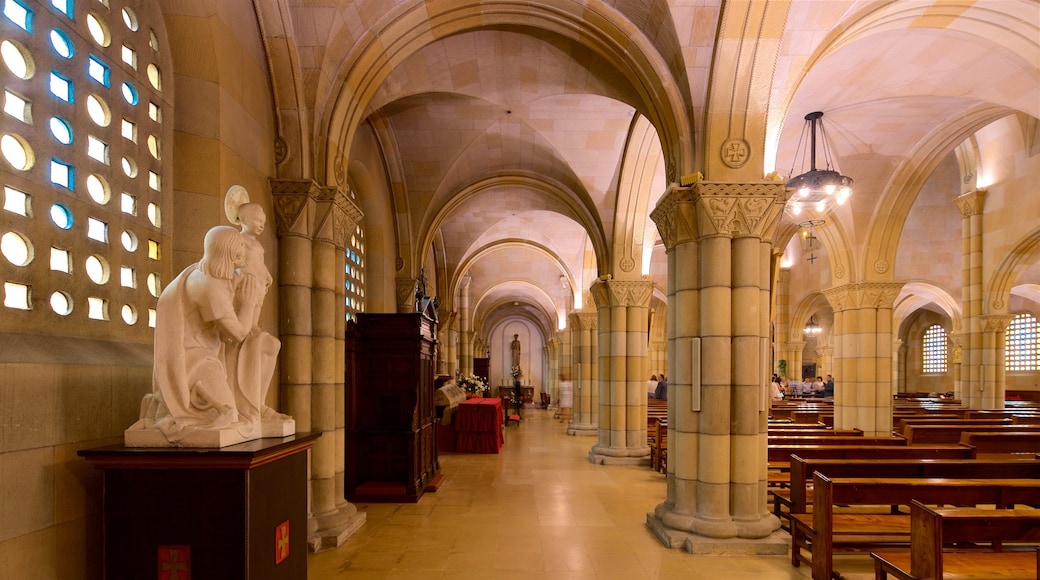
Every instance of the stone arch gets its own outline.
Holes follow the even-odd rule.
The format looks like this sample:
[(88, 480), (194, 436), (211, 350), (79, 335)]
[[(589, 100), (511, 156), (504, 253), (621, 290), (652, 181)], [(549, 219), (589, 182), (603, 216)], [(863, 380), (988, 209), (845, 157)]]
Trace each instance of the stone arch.
[(998, 264), (991, 277), (983, 307), (986, 314), (1006, 314), (1012, 290), (1019, 273), (1040, 259), (1040, 228), (1036, 228), (1017, 243)]
[(335, 166), (347, 155), (356, 128), (366, 115), (366, 105), (395, 65), (422, 47), (442, 37), (482, 29), (506, 27), (519, 30), (534, 29), (581, 43), (601, 57), (630, 82), (643, 101), (631, 104), (646, 115), (657, 128), (666, 153), (669, 180), (677, 181), (682, 168), (693, 166), (692, 120), (689, 111), (686, 87), (677, 82), (668, 64), (650, 41), (619, 12), (603, 2), (593, 1), (584, 3), (580, 10), (569, 11), (541, 2), (526, 3), (523, 11), (515, 10), (511, 1), (471, 1), (424, 15), (416, 12), (430, 9), (426, 3), (414, 1), (392, 10), (372, 29), (373, 33), (343, 58), (330, 83), (337, 86), (336, 94), (319, 86), (317, 94), (331, 93), (329, 104), (315, 107), (322, 112), (316, 131), (320, 136), (315, 162), (324, 165), (316, 173), (324, 173), (329, 183), (335, 183)]

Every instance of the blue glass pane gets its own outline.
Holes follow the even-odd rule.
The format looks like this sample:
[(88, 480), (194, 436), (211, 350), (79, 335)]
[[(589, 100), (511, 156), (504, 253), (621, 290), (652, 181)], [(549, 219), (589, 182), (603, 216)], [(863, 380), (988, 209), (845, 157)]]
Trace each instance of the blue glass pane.
[(60, 204), (56, 204), (51, 207), (50, 216), (54, 224), (61, 229), (68, 230), (73, 226), (73, 217), (71, 211), (66, 207)]
[(71, 144), (73, 140), (73, 133), (71, 127), (67, 121), (59, 117), (52, 117), (49, 123), (49, 127), (52, 135), (56, 140), (65, 145)]
[(51, 72), (49, 87), (51, 93), (56, 97), (69, 103), (74, 103), (74, 98), (73, 85), (71, 81), (54, 71)]
[(72, 0), (51, 0), (51, 5), (59, 11), (65, 14), (71, 19), (73, 16), (72, 12), (73, 8), (73, 4)]
[(122, 94), (127, 103), (131, 105), (137, 105), (139, 101), (138, 93), (135, 87), (129, 82), (124, 82), (122, 85)]
[(9, 20), (29, 33), (33, 33), (32, 23), (33, 11), (19, 0), (4, 0), (3, 11), (4, 15)]
[(68, 35), (64, 32), (55, 28), (50, 34), (50, 40), (52, 47), (57, 54), (63, 58), (70, 59), (75, 54), (74, 46)]
[(51, 183), (73, 190), (74, 174), (74, 170), (73, 166), (60, 161), (56, 159), (51, 159), (50, 178)]
[(110, 70), (108, 66), (97, 57), (91, 54), (88, 60), (88, 74), (92, 79), (106, 87), (110, 87)]

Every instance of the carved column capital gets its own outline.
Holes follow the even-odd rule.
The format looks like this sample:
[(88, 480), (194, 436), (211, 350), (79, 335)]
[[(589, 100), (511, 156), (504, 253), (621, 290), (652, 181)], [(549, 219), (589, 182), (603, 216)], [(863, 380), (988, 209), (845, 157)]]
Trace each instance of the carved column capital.
[(277, 232), (280, 237), (292, 235), (310, 238), (311, 230), (308, 223), (309, 214), (306, 210), (308, 206), (312, 204), (318, 195), (321, 186), (316, 182), (308, 179), (300, 180), (270, 179), (269, 184), (271, 189)]
[(648, 280), (629, 281), (599, 280), (590, 289), (598, 307), (629, 306), (637, 306), (648, 307), (653, 288), (652, 282)]
[(588, 313), (577, 311), (569, 314), (572, 328), (578, 330), (596, 330), (598, 327), (598, 314), (594, 313)]
[(418, 282), (418, 278), (395, 278), (395, 297), (397, 308), (397, 312), (401, 313), (414, 311), (415, 297), (415, 289)]
[(1007, 327), (1016, 316), (1012, 314), (991, 314), (978, 316), (982, 323), (983, 329), (986, 332), (1002, 332), (1006, 331)]
[(903, 286), (902, 282), (885, 283), (881, 282), (849, 284), (823, 290), (825, 296), (835, 312), (860, 308), (892, 308), (895, 300)]
[(697, 227), (702, 236), (751, 237), (768, 240), (772, 237), (782, 215), (786, 191), (783, 183), (769, 182), (743, 183), (698, 182), (693, 185), (695, 198), (698, 206), (698, 222)]
[(974, 215), (980, 215), (983, 213), (985, 204), (988, 194), (988, 190), (981, 188), (974, 191), (963, 194), (954, 199), (954, 202), (957, 206), (963, 218), (968, 218)]
[(693, 200), (693, 192), (692, 188), (673, 185), (660, 200), (650, 216), (657, 226), (663, 242), (667, 250), (671, 250), (681, 243), (697, 240), (696, 219), (696, 212)]

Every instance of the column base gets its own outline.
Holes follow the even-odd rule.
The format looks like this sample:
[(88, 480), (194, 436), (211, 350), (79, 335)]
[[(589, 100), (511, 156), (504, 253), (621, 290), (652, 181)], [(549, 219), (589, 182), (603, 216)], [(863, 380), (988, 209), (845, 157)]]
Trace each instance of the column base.
[(319, 516), (312, 515), (308, 523), (308, 528), (313, 529), (308, 536), (308, 551), (312, 553), (340, 546), (362, 526), (367, 520), (367, 514), (363, 512), (358, 512), (354, 504), (349, 503), (330, 513)]
[(618, 448), (604, 447), (600, 445), (594, 445), (588, 455), (590, 463), (604, 465), (622, 465), (649, 466), (650, 462), (650, 452), (649, 447), (637, 448)]
[(590, 424), (577, 424), (571, 423), (567, 429), (567, 434), (573, 436), (598, 436), (598, 426)]
[(790, 547), (791, 538), (789, 534), (778, 530), (763, 538), (712, 538), (669, 527), (653, 513), (647, 513), (647, 525), (667, 548), (680, 549), (695, 555), (786, 555)]

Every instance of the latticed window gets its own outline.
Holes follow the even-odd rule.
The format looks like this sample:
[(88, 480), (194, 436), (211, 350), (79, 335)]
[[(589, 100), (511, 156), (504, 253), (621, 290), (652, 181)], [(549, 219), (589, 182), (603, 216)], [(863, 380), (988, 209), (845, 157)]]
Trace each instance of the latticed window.
[(345, 282), (346, 320), (356, 320), (356, 314), (365, 311), (365, 251), (364, 230), (359, 224), (352, 233), (346, 251)]
[(945, 373), (947, 370), (947, 334), (944, 328), (940, 325), (935, 324), (929, 327), (925, 332), (923, 338), (923, 369), (925, 373)]
[(0, 241), (3, 300), (0, 330), (54, 329), (58, 320), (80, 321), (75, 333), (140, 338), (151, 337), (156, 300), (161, 290), (161, 216), (165, 169), (163, 158), (163, 101), (160, 62), (169, 62), (149, 21), (156, 17), (137, 13), (148, 6), (117, 0), (0, 0), (0, 52), (3, 113), (0, 117)]
[(1022, 313), (1015, 316), (1009, 325), (1006, 334), (1005, 364), (1008, 371), (1034, 371), (1040, 369), (1040, 341), (1038, 341), (1038, 323), (1036, 317), (1027, 313)]

